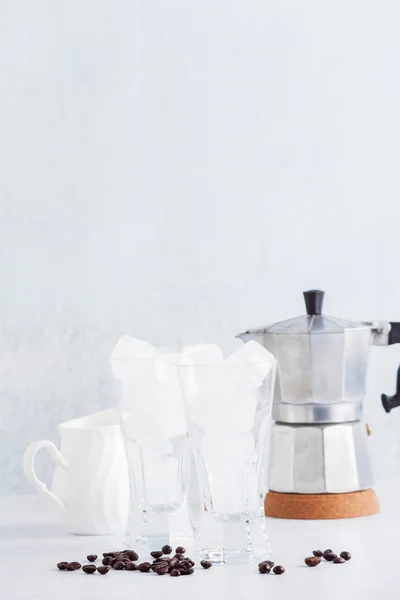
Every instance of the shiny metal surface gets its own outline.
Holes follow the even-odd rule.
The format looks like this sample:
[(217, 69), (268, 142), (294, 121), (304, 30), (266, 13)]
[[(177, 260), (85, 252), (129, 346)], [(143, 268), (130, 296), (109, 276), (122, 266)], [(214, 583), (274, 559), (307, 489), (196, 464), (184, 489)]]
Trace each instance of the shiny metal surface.
[(311, 424), (338, 423), (356, 421), (360, 420), (362, 413), (362, 407), (361, 403), (349, 402), (344, 402), (332, 404), (293, 404), (279, 403), (275, 402), (273, 406), (272, 417), (275, 421), (296, 424)]
[(368, 436), (365, 423), (358, 421), (350, 423), (305, 426), (275, 423), (272, 432), (270, 469), (269, 474), (269, 490), (286, 493), (343, 493), (372, 488), (373, 480), (368, 451)]

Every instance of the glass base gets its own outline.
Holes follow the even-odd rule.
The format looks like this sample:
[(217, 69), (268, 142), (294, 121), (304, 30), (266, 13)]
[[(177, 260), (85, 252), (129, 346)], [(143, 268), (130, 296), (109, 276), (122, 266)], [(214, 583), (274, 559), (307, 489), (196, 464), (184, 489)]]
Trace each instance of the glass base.
[(165, 545), (170, 545), (173, 549), (179, 546), (185, 547), (186, 549), (193, 548), (193, 538), (186, 506), (185, 504), (175, 511), (170, 513), (161, 513), (150, 510), (142, 510), (135, 506), (131, 507), (127, 529), (123, 541), (125, 547), (137, 551), (140, 556), (149, 556), (150, 552), (155, 551), (159, 551)]
[(207, 560), (215, 564), (226, 564), (253, 563), (271, 559), (272, 554), (265, 524), (265, 517), (262, 516), (234, 523), (221, 523), (214, 520), (205, 510), (194, 525), (196, 542), (196, 553), (201, 560)]

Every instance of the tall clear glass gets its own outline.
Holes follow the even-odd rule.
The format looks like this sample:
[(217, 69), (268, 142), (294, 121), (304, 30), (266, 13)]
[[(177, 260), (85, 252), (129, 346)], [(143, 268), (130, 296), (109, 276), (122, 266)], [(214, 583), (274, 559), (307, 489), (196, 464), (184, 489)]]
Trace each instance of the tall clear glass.
[(188, 454), (187, 429), (182, 396), (176, 369), (177, 354), (148, 359), (110, 359), (114, 378), (116, 398), (128, 463), (130, 483), (130, 508), (127, 530), (124, 542), (129, 547), (140, 548), (141, 553), (148, 553), (153, 550), (159, 550), (163, 545), (168, 544), (174, 547), (179, 545), (190, 546), (192, 538), (188, 510), (186, 488), (186, 478)]
[(199, 492), (197, 496), (191, 491), (189, 501), (190, 515), (199, 557), (219, 563), (247, 560), (252, 561), (270, 559), (271, 553), (264, 512), (264, 502), (266, 491), (270, 420), (276, 369), (276, 360), (265, 362), (224, 363), (212, 365), (193, 365), (179, 364), (178, 369), (185, 402), (189, 433), (189, 443), (194, 456)]

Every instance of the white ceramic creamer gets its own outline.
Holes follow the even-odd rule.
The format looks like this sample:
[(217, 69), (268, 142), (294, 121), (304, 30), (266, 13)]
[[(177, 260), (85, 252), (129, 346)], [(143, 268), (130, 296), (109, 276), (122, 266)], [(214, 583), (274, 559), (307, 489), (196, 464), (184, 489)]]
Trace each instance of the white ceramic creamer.
[[(118, 533), (125, 530), (127, 520), (129, 501), (129, 489), (127, 463), (119, 422), (117, 410), (106, 410), (91, 415), (66, 422), (59, 425), (61, 440), (60, 451), (51, 441), (43, 440), (31, 443), (25, 451), (23, 463), (25, 475), (38, 491), (44, 493), (53, 501), (59, 521), (69, 533), (89, 535)], [(50, 490), (36, 475), (34, 465), (36, 453), (42, 448), (46, 449), (57, 465)]]

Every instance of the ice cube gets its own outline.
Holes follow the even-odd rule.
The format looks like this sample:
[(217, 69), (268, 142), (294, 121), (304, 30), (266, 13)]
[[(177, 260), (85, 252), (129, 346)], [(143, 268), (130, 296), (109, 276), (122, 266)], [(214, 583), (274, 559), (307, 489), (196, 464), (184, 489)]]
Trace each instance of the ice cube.
[(182, 362), (185, 364), (206, 365), (223, 364), (223, 357), (221, 349), (217, 345), (208, 343), (206, 344), (188, 345), (183, 348), (182, 355)]
[(245, 490), (246, 490), (244, 474), (239, 471), (237, 473), (226, 476), (220, 473), (212, 473), (209, 477), (209, 489), (212, 501), (213, 511), (221, 515), (221, 520), (226, 520), (222, 518), (231, 515), (240, 515), (246, 512), (246, 501)]
[(148, 364), (158, 356), (157, 350), (150, 344), (137, 338), (126, 335), (122, 335), (119, 339), (110, 356), (111, 367), (115, 378), (120, 379), (137, 377), (141, 377)]
[(267, 350), (260, 344), (253, 340), (244, 344), (241, 348), (230, 355), (226, 361), (226, 365), (237, 365), (237, 370), (233, 377), (237, 385), (243, 384), (257, 387), (261, 386), (265, 378), (274, 366), (274, 355)]
[(154, 412), (166, 436), (170, 438), (186, 435), (187, 430), (183, 399), (177, 371), (177, 363), (181, 360), (181, 356), (178, 352), (159, 357), (155, 362), (155, 371), (158, 382), (158, 392), (154, 402)]
[(111, 354), (111, 359), (124, 359), (147, 358), (155, 358), (158, 354), (154, 346), (142, 340), (126, 335), (122, 335), (119, 339)]
[(230, 433), (225, 433), (222, 441), (221, 434), (217, 432), (207, 433), (204, 436), (201, 442), (201, 450), (207, 469), (211, 472), (223, 472), (228, 473), (244, 467), (249, 457), (254, 450), (254, 438), (252, 434), (244, 432)]
[(163, 507), (178, 505), (181, 499), (179, 496), (182, 486), (179, 481), (180, 474), (179, 463), (179, 459), (174, 456), (159, 455), (146, 451), (143, 456), (144, 471), (146, 486), (146, 498), (148, 503), (153, 507)]
[(253, 434), (245, 433), (238, 433), (234, 434), (225, 434), (221, 444), (221, 435), (205, 435), (201, 445), (203, 455), (207, 470), (209, 486), (214, 510), (223, 514), (237, 514), (246, 511), (246, 500), (248, 493), (248, 469), (253, 467), (255, 451)]
[(172, 454), (173, 448), (158, 421), (150, 412), (138, 412), (133, 415), (127, 414), (122, 415), (123, 432), (128, 440), (143, 449), (143, 451), (156, 455), (165, 455)]

